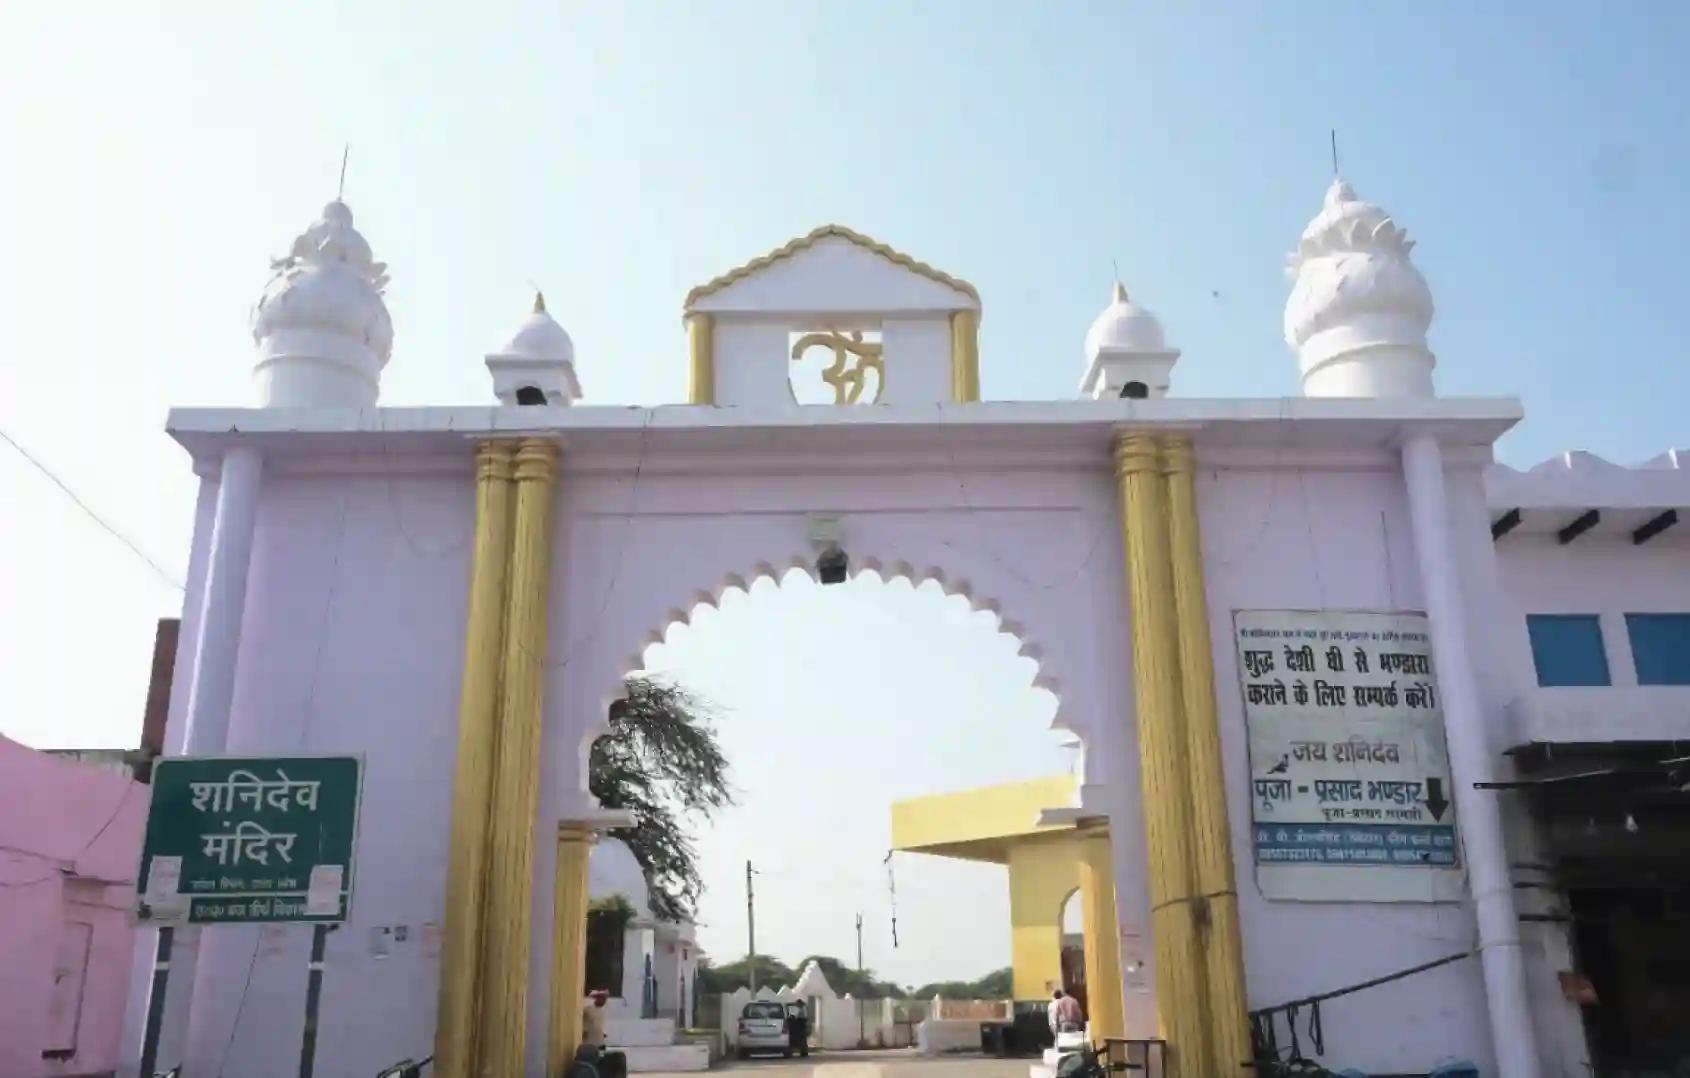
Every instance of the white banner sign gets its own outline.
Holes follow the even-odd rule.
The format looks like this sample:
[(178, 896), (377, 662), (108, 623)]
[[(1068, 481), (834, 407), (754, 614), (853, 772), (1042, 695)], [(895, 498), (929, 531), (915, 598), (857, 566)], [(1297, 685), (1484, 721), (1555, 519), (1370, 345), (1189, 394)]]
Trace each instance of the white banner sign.
[(1268, 898), (1338, 901), (1429, 901), (1459, 899), (1461, 884), (1451, 782), (1427, 619), (1419, 614), (1342, 612), (1236, 611), (1234, 623), (1251, 767), (1252, 840), (1258, 885)]

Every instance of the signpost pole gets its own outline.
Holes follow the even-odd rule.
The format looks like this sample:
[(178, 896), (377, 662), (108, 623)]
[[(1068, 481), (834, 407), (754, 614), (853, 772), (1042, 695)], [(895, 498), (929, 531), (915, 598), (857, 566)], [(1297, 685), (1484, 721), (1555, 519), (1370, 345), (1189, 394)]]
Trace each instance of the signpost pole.
[(167, 925), (159, 927), (156, 945), (154, 966), (139, 1069), (139, 1078), (151, 1078), (155, 1071), (167, 990), (174, 933), (174, 927)]
[(298, 1078), (312, 1078), (317, 1037), (317, 1028), (323, 973), (325, 944), (330, 925), (320, 923), (313, 926), (313, 935), (309, 966), (305, 1016)]

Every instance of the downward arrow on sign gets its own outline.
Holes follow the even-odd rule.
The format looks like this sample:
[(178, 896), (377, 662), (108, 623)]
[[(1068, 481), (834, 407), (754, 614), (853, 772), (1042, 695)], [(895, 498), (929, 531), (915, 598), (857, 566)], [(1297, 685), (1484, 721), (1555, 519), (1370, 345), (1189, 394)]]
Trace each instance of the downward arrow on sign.
[(1428, 777), (1426, 781), (1426, 805), (1435, 820), (1441, 820), (1443, 815), (1450, 803), (1443, 795), (1441, 778)]

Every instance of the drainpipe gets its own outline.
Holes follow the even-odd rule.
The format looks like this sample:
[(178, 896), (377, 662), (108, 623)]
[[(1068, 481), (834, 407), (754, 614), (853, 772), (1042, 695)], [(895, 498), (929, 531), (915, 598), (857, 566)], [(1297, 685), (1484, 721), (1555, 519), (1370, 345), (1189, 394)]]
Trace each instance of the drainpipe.
[(1478, 921), (1480, 953), (1494, 1050), (1501, 1078), (1539, 1078), (1541, 1070), (1528, 1001), (1518, 919), (1509, 872), (1499, 802), (1474, 787), (1493, 778), (1492, 759), (1471, 656), (1456, 560), (1453, 552), (1441, 449), (1432, 433), (1418, 433), (1407, 440), (1401, 451), (1412, 529), (1440, 687), (1458, 823), (1467, 860), (1469, 882)]

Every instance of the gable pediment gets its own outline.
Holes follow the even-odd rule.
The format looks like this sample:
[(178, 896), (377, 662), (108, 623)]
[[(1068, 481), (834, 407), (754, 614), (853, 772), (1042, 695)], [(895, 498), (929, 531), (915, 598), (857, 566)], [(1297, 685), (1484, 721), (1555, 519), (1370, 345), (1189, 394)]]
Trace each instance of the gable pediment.
[(980, 309), (979, 298), (972, 286), (844, 226), (830, 225), (816, 230), (693, 289), (687, 296), (684, 311), (715, 314), (882, 314), (933, 313)]

